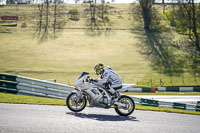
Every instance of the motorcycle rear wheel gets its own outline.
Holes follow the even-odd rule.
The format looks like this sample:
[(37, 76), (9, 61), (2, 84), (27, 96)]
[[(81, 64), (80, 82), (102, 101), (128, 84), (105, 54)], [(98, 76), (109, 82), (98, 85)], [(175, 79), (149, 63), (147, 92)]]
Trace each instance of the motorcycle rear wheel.
[(67, 98), (66, 100), (66, 104), (69, 109), (74, 112), (79, 112), (83, 110), (86, 106), (87, 102), (86, 98), (84, 97), (77, 102), (76, 101), (78, 97), (77, 97), (76, 93), (70, 93)]
[(119, 102), (123, 104), (125, 104), (128, 106), (126, 107), (121, 107), (117, 105), (115, 105), (115, 111), (121, 116), (127, 116), (131, 114), (132, 114), (135, 109), (135, 104), (134, 100), (130, 97), (125, 95), (123, 95), (118, 99), (118, 103)]

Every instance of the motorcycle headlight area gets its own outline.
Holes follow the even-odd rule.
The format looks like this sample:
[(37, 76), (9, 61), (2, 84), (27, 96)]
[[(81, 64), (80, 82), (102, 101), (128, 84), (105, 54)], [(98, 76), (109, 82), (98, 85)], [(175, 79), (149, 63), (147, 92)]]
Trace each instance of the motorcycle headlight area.
[(81, 88), (79, 86), (75, 86), (75, 90), (81, 91)]

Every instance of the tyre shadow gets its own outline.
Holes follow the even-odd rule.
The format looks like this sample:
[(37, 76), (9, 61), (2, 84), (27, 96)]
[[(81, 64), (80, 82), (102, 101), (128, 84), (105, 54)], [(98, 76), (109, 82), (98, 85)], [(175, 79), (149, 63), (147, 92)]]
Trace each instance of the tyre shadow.
[(116, 115), (118, 116), (113, 115), (109, 115), (97, 114), (89, 114), (81, 113), (67, 112), (66, 114), (75, 116), (76, 117), (82, 118), (86, 118), (99, 121), (140, 121), (135, 118), (137, 117), (127, 116), (120, 116)]

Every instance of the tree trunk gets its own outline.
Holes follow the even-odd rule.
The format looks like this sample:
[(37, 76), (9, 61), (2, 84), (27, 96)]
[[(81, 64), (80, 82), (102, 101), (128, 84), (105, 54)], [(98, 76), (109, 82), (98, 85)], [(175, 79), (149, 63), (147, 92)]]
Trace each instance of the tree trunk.
[(163, 10), (163, 14), (165, 14), (165, 0), (162, 0)]
[(144, 22), (144, 28), (146, 29), (150, 29), (151, 17), (151, 12), (152, 2), (154, 1), (150, 0), (140, 0), (140, 5), (142, 9), (142, 13)]
[(103, 21), (104, 18), (104, 7), (105, 9), (104, 5), (105, 1), (103, 0), (102, 1), (102, 13), (101, 11), (102, 15), (102, 17), (101, 15)]
[(54, 24), (53, 25), (54, 37), (55, 39), (56, 27), (56, 21), (57, 9), (57, 5), (56, 0), (55, 0), (54, 7)]
[(194, 0), (192, 0), (192, 10), (193, 14), (192, 18), (193, 24), (193, 31), (195, 38), (195, 43), (198, 50), (200, 50), (200, 47), (199, 44), (200, 46), (199, 41), (199, 37), (197, 31), (196, 17), (196, 13), (195, 8)]
[(43, 4), (40, 5), (39, 3), (38, 7), (40, 16), (39, 23), (39, 30), (38, 28), (39, 32), (40, 33), (42, 28), (42, 24), (43, 12)]
[(47, 35), (48, 31), (48, 25), (49, 17), (48, 19), (49, 11), (49, 0), (46, 0), (46, 19), (45, 32)]

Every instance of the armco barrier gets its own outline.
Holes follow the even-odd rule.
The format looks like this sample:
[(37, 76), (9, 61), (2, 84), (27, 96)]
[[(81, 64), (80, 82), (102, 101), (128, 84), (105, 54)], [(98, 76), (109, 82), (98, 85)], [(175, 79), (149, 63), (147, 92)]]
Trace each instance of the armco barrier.
[[(4, 92), (16, 94), (34, 96), (46, 97), (53, 98), (62, 99), (66, 99), (67, 95), (72, 91), (74, 90), (74, 87), (72, 86), (56, 83), (50, 82), (45, 80), (41, 80), (30, 78), (20, 76), (5, 74), (0, 74), (0, 92)], [(150, 99), (143, 99), (132, 97), (137, 105), (141, 105), (159, 107), (166, 107), (170, 108), (183, 109), (193, 111), (200, 111), (200, 105), (191, 105), (179, 103), (164, 102)], [(133, 88), (132, 90), (136, 90), (142, 92), (152, 92), (156, 90), (156, 88), (136, 88), (138, 89)], [(169, 89), (165, 87), (166, 88), (162, 87), (163, 88), (158, 88), (158, 90), (164, 91), (168, 90), (167, 91), (172, 90), (172, 88)], [(200, 90), (200, 87), (194, 87), (193, 90), (198, 91)], [(182, 90), (187, 91), (191, 90), (191, 88), (183, 89), (182, 87)], [(173, 89), (178, 90), (177, 88), (173, 88)]]
[(18, 94), (22, 94), (34, 96), (40, 96), (52, 98), (59, 98), (65, 99), (69, 93), (73, 90), (74, 90), (74, 87), (72, 86), (56, 83), (50, 82), (45, 80), (41, 80), (25, 77), (13, 75), (5, 74), (0, 74), (0, 91), (3, 92), (10, 92)]
[(193, 105), (180, 103), (166, 102), (160, 101), (149, 99), (142, 99), (134, 97), (132, 97), (135, 102), (136, 105), (152, 106), (155, 107), (164, 107), (168, 108), (181, 109), (191, 111), (200, 111), (200, 106), (196, 105)]
[(19, 91), (15, 89), (11, 89), (0, 87), (0, 92), (6, 93), (17, 94), (18, 92)]
[(141, 98), (141, 105), (151, 106), (158, 107), (159, 105), (158, 101), (154, 100), (146, 99)]
[(200, 92), (200, 86), (196, 87), (193, 87), (193, 91), (196, 92)]
[(133, 88), (129, 88), (126, 92), (156, 92), (157, 90), (157, 88), (153, 88), (141, 87), (131, 87)]
[(159, 92), (200, 92), (200, 86), (195, 86), (197, 87), (158, 87), (157, 90)]
[(196, 107), (196, 111), (200, 111), (200, 105), (197, 105)]
[(185, 111), (186, 108), (186, 104), (180, 103), (173, 103), (173, 108), (176, 109), (184, 109)]

